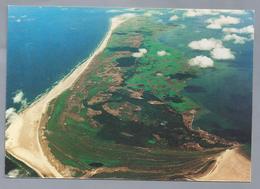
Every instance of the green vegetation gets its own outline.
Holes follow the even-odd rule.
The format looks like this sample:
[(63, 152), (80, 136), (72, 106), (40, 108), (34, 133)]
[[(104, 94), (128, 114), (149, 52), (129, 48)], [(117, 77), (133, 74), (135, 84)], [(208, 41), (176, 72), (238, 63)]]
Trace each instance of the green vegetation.
[[(109, 173), (102, 172), (93, 177), (108, 178), (116, 177), (121, 178), (167, 179), (166, 180), (185, 178), (195, 174), (201, 173), (203, 167), (208, 165), (216, 154), (224, 149), (207, 148), (210, 147), (203, 138), (193, 133), (184, 126), (182, 113), (198, 107), (198, 105), (190, 99), (182, 96), (181, 92), (186, 86), (186, 80), (191, 78), (181, 79), (172, 78), (174, 74), (183, 73), (193, 75), (197, 71), (186, 66), (186, 60), (178, 51), (167, 46), (159, 41), (160, 34), (168, 30), (174, 30), (173, 26), (164, 26), (160, 23), (156, 23), (150, 18), (137, 17), (120, 26), (114, 33), (106, 49), (102, 54), (95, 58), (94, 63), (90, 65), (90, 69), (85, 72), (73, 87), (59, 96), (50, 106), (49, 112), (50, 118), (47, 124), (46, 136), (49, 142), (49, 146), (52, 152), (61, 163), (77, 168), (77, 174), (82, 175), (85, 171), (101, 166), (109, 168), (127, 167), (127, 171), (117, 171)], [(191, 151), (184, 146), (189, 143), (195, 143), (206, 149), (202, 151)], [(139, 58), (133, 58), (131, 54), (141, 48), (145, 48), (148, 52)], [(157, 54), (161, 51), (167, 52), (163, 57)]]
[(48, 122), (48, 129), (52, 130), (56, 128), (57, 126), (58, 120), (60, 116), (65, 108), (67, 100), (69, 93), (67, 90), (66, 92), (62, 93), (57, 100), (55, 104), (54, 108), (52, 112), (52, 114)]

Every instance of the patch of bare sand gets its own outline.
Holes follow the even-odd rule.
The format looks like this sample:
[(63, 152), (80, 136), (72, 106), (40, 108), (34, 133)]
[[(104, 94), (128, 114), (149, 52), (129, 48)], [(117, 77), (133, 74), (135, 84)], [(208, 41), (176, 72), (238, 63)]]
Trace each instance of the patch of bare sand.
[(133, 14), (124, 14), (116, 17), (112, 18), (111, 22), (110, 29), (98, 48), (96, 50), (89, 58), (86, 62), (83, 63), (79, 66), (70, 74), (62, 80), (47, 93), (40, 98), (23, 111), (14, 117), (6, 131), (6, 141), (5, 145), (6, 151), (12, 155), (19, 160), (23, 162), (33, 169), (42, 177), (50, 177), (61, 178), (65, 176), (58, 172), (54, 165), (53, 166), (44, 153), (42, 147), (40, 143), (39, 133), (40, 121), (42, 117), (46, 112), (49, 104), (52, 100), (56, 98), (64, 91), (71, 87), (84, 71), (95, 57), (105, 49), (108, 43), (113, 31), (121, 24), (130, 18), (134, 16)]
[(250, 182), (251, 180), (251, 161), (245, 157), (239, 152), (239, 148), (234, 148), (232, 149), (228, 149), (222, 153), (217, 157), (215, 166), (207, 173), (206, 174), (198, 178), (194, 178), (195, 180), (200, 181), (229, 181), (246, 182)]

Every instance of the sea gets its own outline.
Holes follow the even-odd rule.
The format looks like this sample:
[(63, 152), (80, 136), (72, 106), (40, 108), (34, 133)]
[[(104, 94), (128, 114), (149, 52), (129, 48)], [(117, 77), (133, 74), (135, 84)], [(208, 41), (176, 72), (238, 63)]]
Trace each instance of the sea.
[(61, 7), (39, 7), (17, 6), (10, 6), (8, 10), (8, 37), (7, 68), (7, 91), (6, 108), (14, 107), (18, 111), (24, 104), (20, 102), (30, 103), (38, 96), (49, 90), (54, 85), (65, 76), (74, 68), (83, 61), (90, 56), (102, 40), (108, 30), (111, 16), (115, 15), (106, 9), (101, 8)]

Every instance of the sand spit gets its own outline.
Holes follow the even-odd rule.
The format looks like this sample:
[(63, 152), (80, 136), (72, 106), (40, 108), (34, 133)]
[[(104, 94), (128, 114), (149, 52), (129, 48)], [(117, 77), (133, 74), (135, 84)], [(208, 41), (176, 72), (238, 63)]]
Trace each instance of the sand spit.
[(238, 147), (232, 149), (228, 149), (222, 153), (217, 157), (215, 166), (204, 175), (198, 178), (194, 178), (194, 180), (201, 181), (225, 181), (246, 182), (250, 182), (251, 180), (251, 161), (242, 155), (241, 154)]
[(47, 93), (42, 96), (27, 108), (14, 117), (13, 116), (9, 126), (6, 131), (6, 140), (5, 147), (8, 152), (13, 156), (27, 165), (33, 169), (42, 177), (63, 178), (63, 175), (56, 170), (56, 169), (50, 162), (44, 153), (41, 145), (39, 141), (39, 133), (40, 121), (42, 117), (47, 110), (49, 103), (63, 92), (72, 86), (84, 71), (89, 65), (94, 58), (105, 49), (114, 30), (121, 24), (134, 16), (134, 14), (122, 14), (111, 19), (111, 23), (110, 28), (105, 37), (93, 54), (83, 63), (76, 68), (72, 73), (67, 76), (62, 80)]

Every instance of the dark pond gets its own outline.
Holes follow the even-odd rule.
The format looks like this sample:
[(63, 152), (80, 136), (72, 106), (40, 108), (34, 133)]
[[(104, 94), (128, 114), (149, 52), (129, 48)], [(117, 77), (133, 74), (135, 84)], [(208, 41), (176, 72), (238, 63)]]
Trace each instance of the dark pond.
[(124, 57), (116, 59), (117, 64), (118, 62), (117, 66), (120, 67), (129, 67), (135, 64), (136, 60), (136, 58), (132, 57)]

